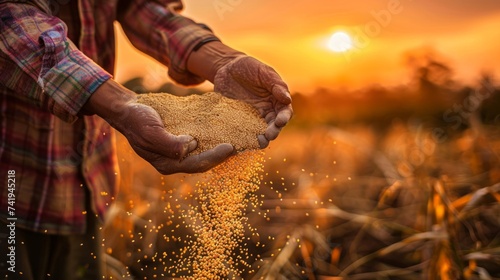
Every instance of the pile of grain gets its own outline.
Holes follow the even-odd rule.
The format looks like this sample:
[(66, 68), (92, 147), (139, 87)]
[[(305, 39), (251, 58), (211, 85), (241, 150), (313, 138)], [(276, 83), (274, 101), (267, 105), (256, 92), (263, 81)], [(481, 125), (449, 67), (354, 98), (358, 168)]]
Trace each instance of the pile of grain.
[(267, 126), (264, 120), (259, 116), (257, 111), (251, 106), (244, 102), (227, 98), (218, 93), (212, 92), (199, 95), (193, 95), (182, 97), (175, 96), (170, 94), (160, 93), (141, 94), (138, 98), (138, 102), (152, 107), (158, 112), (162, 119), (168, 132), (177, 135), (185, 134), (190, 135), (196, 139), (198, 143), (197, 149), (191, 154), (197, 154), (212, 148), (222, 143), (229, 143), (233, 145), (237, 151), (241, 151), (249, 149), (259, 149), (259, 144), (256, 135), (263, 134)]

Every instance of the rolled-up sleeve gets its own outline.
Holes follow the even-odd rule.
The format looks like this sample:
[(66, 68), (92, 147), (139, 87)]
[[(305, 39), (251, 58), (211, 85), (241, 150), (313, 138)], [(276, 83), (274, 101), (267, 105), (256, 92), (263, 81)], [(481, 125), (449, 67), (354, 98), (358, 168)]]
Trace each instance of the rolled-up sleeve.
[(190, 54), (199, 42), (209, 40), (217, 40), (217, 37), (203, 25), (198, 24), (192, 20), (181, 15), (175, 11), (174, 7), (179, 7), (178, 1), (168, 1), (133, 0), (129, 1), (121, 1), (126, 3), (126, 9), (120, 13), (118, 18), (126, 35), (134, 46), (168, 67), (168, 73), (171, 78), (180, 84), (189, 85), (198, 84), (205, 80), (191, 73), (187, 69), (187, 60)]
[[(112, 77), (111, 75), (82, 53), (67, 37), (67, 27), (61, 20), (44, 12), (32, 5), (6, 3), (0, 5), (0, 55), (14, 63), (0, 65), (0, 82), (18, 94), (23, 94), (34, 103), (45, 108), (63, 120), (70, 122), (76, 120), (79, 112), (91, 95), (101, 84)], [(18, 69), (9, 69), (13, 65)], [(26, 91), (26, 87), (32, 89)]]

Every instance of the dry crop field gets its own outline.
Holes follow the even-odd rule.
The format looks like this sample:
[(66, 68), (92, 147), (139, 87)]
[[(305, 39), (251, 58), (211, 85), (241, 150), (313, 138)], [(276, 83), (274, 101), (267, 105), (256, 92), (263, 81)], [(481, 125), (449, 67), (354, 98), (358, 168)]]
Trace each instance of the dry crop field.
[[(248, 230), (238, 252), (244, 255), (247, 266), (241, 268), (241, 275), (230, 275), (235, 279), (341, 279), (450, 279), (494, 279), (500, 277), (500, 129), (495, 126), (479, 126), (463, 130), (437, 142), (430, 130), (405, 121), (394, 121), (386, 130), (380, 131), (368, 125), (354, 125), (346, 129), (331, 126), (289, 127), (266, 151), (260, 186), (256, 193), (261, 203), (248, 207), (248, 223), (254, 229)], [(172, 275), (176, 254), (186, 246), (184, 240), (193, 233), (185, 225), (186, 221), (172, 213), (187, 206), (191, 201), (186, 194), (192, 194), (201, 175), (183, 175), (161, 176), (135, 155), (123, 139), (118, 138), (119, 158), (122, 170), (121, 196), (117, 202), (106, 227), (106, 251), (126, 266), (135, 279), (163, 279)]]

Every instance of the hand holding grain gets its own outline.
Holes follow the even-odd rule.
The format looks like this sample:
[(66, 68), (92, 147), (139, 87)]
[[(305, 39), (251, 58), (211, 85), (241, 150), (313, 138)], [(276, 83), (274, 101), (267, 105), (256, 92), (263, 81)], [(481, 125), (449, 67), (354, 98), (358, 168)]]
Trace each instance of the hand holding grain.
[(215, 91), (234, 99), (245, 101), (254, 107), (265, 120), (267, 124), (267, 128), (264, 134), (258, 137), (261, 149), (267, 147), (270, 141), (275, 139), (283, 128), (291, 118), (293, 114), (291, 102), (291, 97), (287, 86), (274, 69), (252, 57), (248, 56), (239, 56), (217, 70), (214, 80)]
[(136, 153), (151, 164), (162, 174), (185, 173), (197, 173), (206, 171), (221, 163), (234, 153), (234, 147), (229, 144), (221, 144), (196, 155), (187, 155), (192, 151), (196, 149), (198, 145), (197, 141), (190, 135), (174, 135), (166, 130), (163, 121), (155, 110), (149, 106), (138, 103), (136, 95), (112, 80), (108, 80), (95, 91), (85, 105), (81, 113), (85, 115), (97, 114), (104, 119), (112, 126), (125, 136)]
[(130, 110), (125, 122), (127, 126), (120, 130), (125, 136), (136, 153), (150, 163), (161, 173), (166, 175), (176, 173), (197, 173), (206, 171), (221, 163), (234, 153), (234, 147), (229, 144), (221, 144), (216, 146), (211, 149), (195, 155), (187, 155), (192, 151), (196, 149), (198, 145), (197, 141), (191, 136), (187, 135), (176, 135), (172, 134), (166, 130), (162, 120), (156, 111), (152, 107), (137, 103), (131, 103)]

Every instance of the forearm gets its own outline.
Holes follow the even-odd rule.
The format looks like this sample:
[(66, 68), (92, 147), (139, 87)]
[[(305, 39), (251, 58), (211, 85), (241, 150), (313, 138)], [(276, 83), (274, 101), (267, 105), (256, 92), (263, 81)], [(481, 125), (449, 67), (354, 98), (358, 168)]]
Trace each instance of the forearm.
[(209, 81), (214, 82), (215, 75), (218, 69), (230, 61), (239, 56), (245, 55), (243, 53), (238, 51), (218, 41), (214, 41), (205, 44), (195, 51), (191, 52), (187, 61), (187, 67), (188, 71)]
[(217, 38), (211, 31), (198, 24), (194, 21), (179, 14), (175, 9), (170, 6), (165, 7), (155, 1), (139, 0), (130, 0), (128, 5), (124, 10), (119, 12), (118, 18), (128, 38), (135, 47), (147, 54), (168, 67), (168, 73), (172, 79), (181, 84), (188, 85), (199, 84), (205, 80), (187, 70), (187, 60), (193, 50), (201, 41), (208, 40), (216, 40)]

